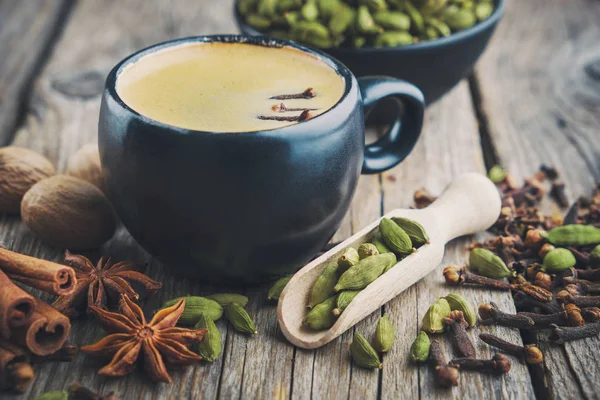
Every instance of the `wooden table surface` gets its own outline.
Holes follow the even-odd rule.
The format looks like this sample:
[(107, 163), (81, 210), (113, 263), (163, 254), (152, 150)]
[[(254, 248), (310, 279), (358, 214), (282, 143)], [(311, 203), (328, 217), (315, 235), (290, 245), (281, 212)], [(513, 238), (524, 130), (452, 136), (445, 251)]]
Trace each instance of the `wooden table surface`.
[[(519, 180), (534, 173), (543, 162), (561, 169), (570, 200), (589, 193), (600, 176), (600, 0), (509, 0), (505, 15), (489, 47), (470, 78), (457, 85), (448, 95), (428, 108), (423, 134), (413, 153), (401, 165), (381, 175), (363, 176), (350, 210), (334, 240), (342, 240), (390, 209), (410, 206), (414, 190), (424, 187), (437, 194), (456, 175), (469, 171), (483, 172), (496, 162), (504, 166)], [(95, 374), (102, 361), (81, 355), (73, 362), (36, 365), (36, 379), (25, 394), (6, 398), (32, 398), (46, 391), (64, 388), (75, 380), (104, 393), (114, 391), (122, 398), (312, 398), (410, 398), (599, 398), (600, 389), (600, 339), (596, 337), (559, 346), (540, 344), (545, 354), (545, 375), (533, 373), (517, 361), (508, 375), (498, 378), (463, 372), (459, 387), (445, 391), (434, 388), (431, 368), (409, 364), (407, 354), (428, 304), (451, 290), (443, 284), (441, 271), (447, 264), (465, 262), (465, 245), (477, 238), (463, 238), (450, 243), (440, 268), (336, 340), (314, 352), (295, 348), (286, 342), (277, 327), (275, 307), (265, 301), (267, 286), (245, 290), (250, 300), (248, 310), (257, 323), (259, 336), (249, 337), (236, 333), (221, 320), (217, 324), (223, 334), (223, 356), (213, 364), (205, 363), (179, 370), (170, 369), (174, 384), (154, 384), (139, 370), (122, 379), (108, 379)], [(0, 0), (0, 145), (15, 144), (39, 151), (55, 162), (59, 171), (64, 170), (68, 157), (84, 144), (95, 140), (103, 77), (116, 62), (134, 51), (154, 43), (182, 36), (238, 32), (231, 15), (232, 0), (79, 0)], [(150, 261), (149, 275), (164, 282), (163, 290), (145, 302), (145, 311), (150, 313), (165, 300), (178, 295), (211, 293), (224, 290), (172, 275), (137, 246), (123, 228), (101, 251), (117, 258)], [(378, 372), (355, 367), (349, 360), (349, 344), (355, 331), (371, 336), (380, 313), (387, 313), (396, 329), (398, 341)], [(16, 216), (0, 215), (0, 244), (25, 254), (61, 261), (62, 251), (39, 242)], [(494, 301), (507, 311), (515, 311), (510, 295), (470, 289), (458, 290), (475, 303)], [(101, 335), (97, 324), (86, 320), (74, 322), (70, 340), (79, 344), (91, 343)], [(492, 327), (484, 328), (517, 343), (522, 339), (518, 331)], [(490, 357), (489, 347), (478, 345), (480, 357)], [(561, 212), (554, 204), (544, 204), (547, 211)]]

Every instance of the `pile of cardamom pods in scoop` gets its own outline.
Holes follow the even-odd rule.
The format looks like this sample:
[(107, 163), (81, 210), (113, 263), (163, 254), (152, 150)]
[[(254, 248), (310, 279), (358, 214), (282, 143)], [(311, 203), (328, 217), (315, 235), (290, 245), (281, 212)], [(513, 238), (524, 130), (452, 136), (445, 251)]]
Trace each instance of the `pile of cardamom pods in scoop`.
[(246, 23), (268, 36), (301, 42), (318, 48), (351, 47), (383, 47), (408, 45), (422, 41), (437, 39), (468, 28), (489, 17), (495, 9), (494, 0), (238, 0), (237, 7)]
[(310, 310), (303, 320), (305, 326), (317, 330), (330, 328), (345, 309), (361, 291), (380, 276), (396, 265), (399, 260), (415, 252), (421, 246), (429, 242), (429, 238), (423, 227), (418, 222), (403, 218), (383, 218), (380, 223), (379, 228), (374, 232), (370, 243), (361, 243), (358, 248), (350, 247), (346, 248), (338, 258), (331, 261), (323, 270), (314, 283), (307, 302), (307, 306)]

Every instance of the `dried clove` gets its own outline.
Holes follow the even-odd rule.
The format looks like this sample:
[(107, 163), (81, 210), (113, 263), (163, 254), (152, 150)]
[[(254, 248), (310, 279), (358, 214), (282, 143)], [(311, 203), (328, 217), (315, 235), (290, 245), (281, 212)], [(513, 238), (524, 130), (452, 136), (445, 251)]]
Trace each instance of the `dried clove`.
[(518, 283), (514, 284), (509, 283), (499, 280), (488, 278), (471, 273), (464, 267), (460, 267), (452, 265), (444, 269), (443, 274), (447, 283), (452, 285), (469, 284), (473, 284), (482, 286), (493, 289), (499, 289), (510, 290), (518, 292), (522, 292), (542, 302), (548, 302), (552, 300), (552, 293), (546, 289), (533, 285), (525, 280), (522, 276), (518, 276)]
[(520, 346), (509, 342), (489, 333), (481, 333), (479, 336), (481, 340), (491, 346), (499, 349), (524, 361), (528, 364), (534, 365), (543, 362), (543, 354), (537, 346), (533, 345)]
[(316, 97), (316, 92), (312, 89), (314, 88), (307, 88), (304, 92), (300, 93), (279, 95), (270, 97), (270, 99), (280, 100), (295, 99), (310, 99)]
[(481, 304), (479, 307), (479, 314), (482, 321), (480, 322), (484, 325), (492, 324), (522, 329), (531, 329), (535, 324), (533, 320), (527, 316), (516, 314), (510, 314), (500, 311), (495, 303), (491, 302), (490, 304)]
[(549, 291), (552, 289), (552, 277), (548, 274), (544, 272), (541, 271), (536, 273), (533, 283), (537, 286)]
[(318, 109), (314, 108), (288, 108), (284, 103), (280, 103), (272, 106), (272, 110), (275, 112), (292, 112), (308, 110), (315, 111)]
[(589, 323), (582, 326), (574, 327), (560, 327), (557, 325), (553, 325), (552, 328), (554, 329), (552, 333), (549, 338), (553, 342), (560, 344), (569, 341), (590, 337), (596, 336), (600, 331), (600, 320), (599, 322)]
[(578, 279), (571, 277), (564, 277), (563, 282), (568, 285), (573, 284), (578, 285), (581, 291), (585, 293), (600, 293), (600, 283), (593, 282), (583, 279)]
[(458, 352), (462, 357), (475, 358), (476, 356), (476, 349), (470, 337), (467, 332), (468, 324), (465, 319), (462, 311), (451, 311), (443, 320), (444, 325), (448, 326), (450, 329), (455, 347)]
[(447, 388), (454, 386), (458, 386), (459, 379), (458, 366), (452, 364), (448, 364), (438, 341), (432, 340), (430, 348), (430, 358), (435, 366), (435, 374), (436, 382), (439, 386)]
[(596, 307), (592, 307), (590, 308), (585, 308), (581, 310), (581, 313), (585, 321), (586, 322), (591, 323), (596, 322), (600, 320), (600, 308)]
[(474, 371), (499, 375), (505, 374), (509, 372), (511, 368), (511, 362), (505, 355), (498, 353), (491, 360), (487, 360), (468, 358), (460, 358), (454, 359), (449, 363), (459, 366), (461, 369)]
[(75, 382), (69, 386), (68, 390), (69, 394), (69, 399), (78, 400), (119, 400), (119, 398), (112, 392), (104, 396), (96, 393), (80, 384), (79, 382)]
[(600, 307), (600, 296), (585, 296), (574, 294), (567, 289), (563, 289), (558, 293), (556, 297), (559, 302), (564, 304), (567, 303), (571, 303), (583, 308), (588, 307)]
[(79, 346), (66, 342), (58, 351), (54, 353), (47, 356), (38, 356), (34, 354), (31, 355), (31, 363), (38, 363), (55, 361), (60, 362), (69, 362), (73, 361), (79, 352)]
[(432, 196), (426, 189), (418, 189), (414, 194), (413, 199), (415, 204), (413, 208), (421, 209), (427, 207), (432, 203), (438, 198), (436, 196)]
[(600, 281), (600, 268), (596, 269), (585, 270), (579, 269), (571, 268), (572, 276), (577, 279), (582, 279), (590, 281)]
[(564, 309), (554, 300), (549, 302), (542, 302), (535, 299), (522, 292), (518, 292), (514, 294), (513, 299), (517, 308), (519, 309), (532, 311), (533, 310), (538, 309), (546, 314), (551, 314), (560, 312)]
[(286, 122), (302, 122), (307, 120), (313, 118), (313, 113), (311, 113), (310, 109), (302, 109), (304, 110), (300, 115), (296, 116), (258, 116), (257, 118), (263, 120), (288, 121)]
[(562, 181), (554, 180), (551, 187), (550, 194), (556, 201), (561, 208), (565, 208), (569, 206), (569, 202), (565, 192), (565, 185)]

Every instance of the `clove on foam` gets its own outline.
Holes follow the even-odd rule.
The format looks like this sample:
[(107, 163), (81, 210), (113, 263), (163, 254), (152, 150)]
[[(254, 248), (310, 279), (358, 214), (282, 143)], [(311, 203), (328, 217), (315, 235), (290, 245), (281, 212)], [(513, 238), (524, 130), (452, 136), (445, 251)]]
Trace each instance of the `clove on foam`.
[(310, 99), (316, 97), (316, 93), (313, 89), (313, 88), (308, 87), (305, 91), (301, 93), (291, 94), (286, 94), (274, 96), (270, 97), (270, 99), (280, 100), (295, 99)]
[(264, 116), (262, 115), (257, 117), (258, 119), (263, 120), (288, 121), (286, 122), (301, 122), (305, 121), (314, 117), (314, 115), (310, 109), (303, 109), (304, 110), (300, 115), (296, 116)]

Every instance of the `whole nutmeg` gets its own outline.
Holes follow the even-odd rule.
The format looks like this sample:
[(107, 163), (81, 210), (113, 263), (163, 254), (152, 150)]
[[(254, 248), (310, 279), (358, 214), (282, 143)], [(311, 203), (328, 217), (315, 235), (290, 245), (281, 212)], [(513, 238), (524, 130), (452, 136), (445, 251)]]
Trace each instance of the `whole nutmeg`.
[(20, 205), (24, 194), (37, 182), (55, 174), (55, 169), (52, 163), (46, 158), (40, 154), (28, 149), (14, 146), (8, 147), (0, 148), (0, 213), (6, 212), (17, 213), (20, 211)]
[(91, 143), (84, 146), (71, 156), (68, 162), (65, 174), (76, 177), (86, 181), (99, 188), (103, 193), (107, 194), (107, 187), (102, 170), (98, 147), (96, 143)]
[(44, 241), (56, 246), (75, 250), (92, 249), (100, 246), (112, 237), (116, 228), (115, 218), (110, 202), (100, 190), (91, 184), (78, 178), (64, 175), (58, 175), (42, 180), (35, 184), (24, 196), (21, 205), (21, 213), (24, 223), (38, 236)]

